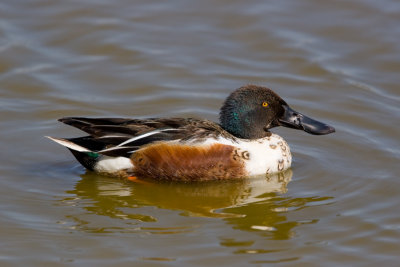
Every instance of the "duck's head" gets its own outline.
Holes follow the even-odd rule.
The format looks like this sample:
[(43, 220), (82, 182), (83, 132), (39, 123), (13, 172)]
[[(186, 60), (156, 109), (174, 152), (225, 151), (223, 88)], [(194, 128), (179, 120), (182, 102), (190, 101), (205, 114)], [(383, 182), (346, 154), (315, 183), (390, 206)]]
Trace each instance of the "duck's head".
[(236, 137), (248, 139), (255, 139), (264, 137), (269, 135), (269, 129), (279, 126), (303, 130), (308, 133), (316, 135), (322, 135), (334, 132), (334, 128), (326, 124), (310, 118), (290, 108), (288, 104), (272, 90), (264, 87), (253, 85), (248, 85), (238, 89), (231, 93), (225, 101), (220, 112), (220, 123), (223, 128)]

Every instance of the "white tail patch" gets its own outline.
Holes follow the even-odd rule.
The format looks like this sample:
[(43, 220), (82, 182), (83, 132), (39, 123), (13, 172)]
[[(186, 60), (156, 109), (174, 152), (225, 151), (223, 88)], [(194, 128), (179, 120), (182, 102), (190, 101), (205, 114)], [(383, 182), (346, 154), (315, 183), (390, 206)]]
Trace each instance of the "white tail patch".
[(91, 150), (88, 150), (88, 149), (73, 143), (65, 139), (60, 138), (56, 138), (48, 136), (44, 136), (59, 144), (66, 147), (76, 151), (83, 152), (91, 152)]
[(102, 156), (100, 160), (97, 163), (94, 168), (95, 171), (99, 172), (114, 173), (118, 171), (128, 169), (132, 169), (133, 165), (130, 159), (125, 157), (116, 157)]

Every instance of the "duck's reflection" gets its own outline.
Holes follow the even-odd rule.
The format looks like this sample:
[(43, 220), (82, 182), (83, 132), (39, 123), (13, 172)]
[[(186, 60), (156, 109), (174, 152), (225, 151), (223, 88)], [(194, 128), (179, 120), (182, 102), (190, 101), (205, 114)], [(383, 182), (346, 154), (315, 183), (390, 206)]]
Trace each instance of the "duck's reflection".
[(166, 209), (180, 210), (185, 212), (188, 215), (214, 217), (230, 217), (221, 211), (225, 208), (268, 199), (278, 193), (283, 193), (287, 191), (287, 185), (291, 179), (292, 175), (291, 169), (287, 171), (270, 177), (257, 177), (246, 179), (231, 181), (217, 181), (190, 183), (143, 181), (131, 182), (108, 177), (100, 176), (91, 172), (81, 175), (82, 179), (76, 184), (75, 189), (67, 192), (67, 193), (76, 195), (82, 199), (89, 199), (93, 200), (91, 211), (96, 207), (98, 212), (103, 215), (107, 214), (112, 217), (113, 210), (122, 207), (136, 207), (146, 205), (155, 206)]
[[(259, 177), (233, 181), (222, 181), (191, 183), (175, 183), (145, 181), (131, 182), (97, 175), (89, 172), (83, 175), (81, 180), (76, 184), (75, 189), (66, 192), (77, 197), (62, 199), (63, 203), (76, 202), (90, 214), (102, 215), (111, 218), (127, 219), (131, 221), (128, 225), (136, 225), (142, 222), (154, 222), (158, 220), (157, 215), (143, 214), (143, 207), (158, 207), (162, 209), (182, 211), (185, 216), (221, 217), (235, 228), (250, 231), (266, 231), (279, 233), (275, 238), (289, 238), (291, 234), (291, 229), (298, 224), (287, 222), (285, 213), (292, 203), (281, 195), (287, 191), (287, 185), (290, 181), (292, 176), (292, 170), (269, 177)], [(71, 216), (79, 225), (87, 225), (89, 222), (78, 222), (82, 218), (74, 218), (78, 216)]]

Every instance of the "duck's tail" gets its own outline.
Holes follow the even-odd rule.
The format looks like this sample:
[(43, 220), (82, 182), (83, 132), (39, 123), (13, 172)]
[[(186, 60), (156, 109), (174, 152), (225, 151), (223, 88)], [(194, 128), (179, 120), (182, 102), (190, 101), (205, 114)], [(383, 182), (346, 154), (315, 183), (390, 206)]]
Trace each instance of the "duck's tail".
[(95, 166), (99, 159), (100, 158), (100, 154), (82, 146), (74, 142), (75, 140), (74, 138), (70, 139), (58, 138), (47, 136), (46, 137), (59, 144), (68, 148), (78, 161), (81, 164), (87, 169), (88, 169), (93, 171)]

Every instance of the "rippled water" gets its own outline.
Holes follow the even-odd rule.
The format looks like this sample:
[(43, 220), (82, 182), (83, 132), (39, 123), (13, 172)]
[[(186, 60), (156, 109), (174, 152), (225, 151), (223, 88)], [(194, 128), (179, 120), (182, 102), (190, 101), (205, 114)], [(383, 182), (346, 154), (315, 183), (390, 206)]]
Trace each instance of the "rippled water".
[[(400, 232), (399, 126), (400, 118), (400, 3), (396, 1), (246, 1), (64, 1), (35, 0), (31, 1), (3, 1), (0, 5), (0, 133), (2, 147), (0, 169), (0, 266), (167, 266), (254, 266), (268, 264), (320, 266), (355, 265), (398, 265)], [(79, 132), (55, 121), (62, 116), (119, 116), (124, 117), (193, 116), (217, 120), (220, 104), (232, 90), (246, 83), (254, 83), (271, 87), (297, 110), (336, 127), (337, 133), (325, 136), (314, 136), (288, 129), (276, 129), (290, 144), (295, 162), (289, 171), (267, 179), (262, 177), (241, 181), (182, 184), (150, 182), (136, 183), (95, 175), (80, 167), (67, 150), (47, 140), (43, 136), (79, 136)]]

